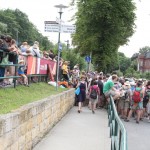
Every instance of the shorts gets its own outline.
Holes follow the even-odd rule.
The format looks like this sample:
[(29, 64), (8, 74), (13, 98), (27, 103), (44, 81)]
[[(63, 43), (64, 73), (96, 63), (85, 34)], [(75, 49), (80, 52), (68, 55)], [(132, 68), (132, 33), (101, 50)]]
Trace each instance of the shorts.
[(129, 109), (130, 107), (130, 102), (129, 101), (125, 101), (124, 105), (124, 109)]
[(124, 100), (122, 99), (120, 99), (118, 103), (120, 109), (124, 109)]
[(111, 96), (115, 96), (116, 94), (116, 92), (112, 90), (106, 92), (103, 94), (107, 97), (109, 97), (111, 94)]
[(138, 103), (139, 105), (139, 109), (143, 109), (143, 101)]
[(143, 102), (135, 103), (133, 101), (133, 106), (130, 108), (133, 110), (138, 110), (143, 109)]
[(92, 104), (96, 104), (98, 102), (98, 98), (94, 99), (90, 98), (89, 100)]
[(143, 108), (146, 108), (147, 107), (147, 103), (149, 102), (143, 102)]

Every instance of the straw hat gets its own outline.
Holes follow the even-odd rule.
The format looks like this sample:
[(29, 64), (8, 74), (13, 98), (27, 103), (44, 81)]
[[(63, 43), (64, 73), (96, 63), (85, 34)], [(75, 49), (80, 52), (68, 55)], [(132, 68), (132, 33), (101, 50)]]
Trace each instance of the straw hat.
[(46, 52), (43, 54), (48, 55), (50, 55)]
[(124, 85), (129, 86), (130, 86), (130, 82), (128, 81), (127, 80), (124, 84)]
[(35, 43), (33, 46), (33, 49), (37, 49), (38, 47), (37, 43), (36, 45)]
[(37, 41), (36, 41), (33, 43), (39, 46), (39, 42)]
[(74, 66), (74, 69), (79, 68), (76, 66)]
[(18, 64), (19, 62), (19, 64), (25, 61), (23, 60), (19, 60)]
[(23, 42), (22, 45), (28, 45), (28, 43), (27, 42)]
[(68, 61), (65, 61), (64, 64), (68, 64)]

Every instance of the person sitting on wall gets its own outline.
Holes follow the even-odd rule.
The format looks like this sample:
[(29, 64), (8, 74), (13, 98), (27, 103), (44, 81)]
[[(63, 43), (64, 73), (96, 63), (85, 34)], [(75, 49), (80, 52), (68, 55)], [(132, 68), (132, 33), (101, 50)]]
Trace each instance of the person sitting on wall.
[(105, 96), (106, 97), (108, 102), (109, 102), (109, 100), (110, 94), (112, 96), (114, 100), (117, 100), (120, 96), (120, 95), (119, 91), (116, 90), (114, 86), (114, 83), (118, 80), (118, 76), (116, 75), (112, 75), (112, 79), (107, 81), (104, 85), (103, 90), (103, 92)]
[(23, 42), (21, 46), (20, 45), (20, 49), (23, 55), (24, 55), (28, 54), (26, 53), (30, 47), (27, 42)]

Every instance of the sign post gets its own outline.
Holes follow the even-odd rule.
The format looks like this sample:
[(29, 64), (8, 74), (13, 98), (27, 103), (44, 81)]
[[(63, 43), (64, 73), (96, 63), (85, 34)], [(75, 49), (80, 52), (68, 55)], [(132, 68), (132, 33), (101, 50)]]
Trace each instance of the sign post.
[(57, 22), (53, 21), (45, 21), (44, 24), (45, 22), (45, 27), (44, 31), (47, 32), (53, 32), (68, 33), (72, 33), (70, 34), (75, 33), (76, 29), (76, 26), (75, 25), (71, 25), (59, 24)]
[[(76, 26), (74, 25), (65, 25), (60, 23), (62, 23), (61, 18), (62, 13), (60, 10), (59, 14), (60, 12), (60, 16), (59, 20), (55, 21), (46, 21), (44, 22), (45, 26), (45, 27), (44, 31), (47, 32), (55, 32), (59, 33), (58, 38), (58, 56), (57, 65), (57, 69), (56, 84), (56, 90), (58, 90), (58, 84), (59, 68), (60, 54), (62, 50), (62, 44), (60, 42), (60, 33), (75, 33), (76, 29)], [(55, 6), (59, 8), (59, 7), (63, 7), (61, 5), (59, 6)]]

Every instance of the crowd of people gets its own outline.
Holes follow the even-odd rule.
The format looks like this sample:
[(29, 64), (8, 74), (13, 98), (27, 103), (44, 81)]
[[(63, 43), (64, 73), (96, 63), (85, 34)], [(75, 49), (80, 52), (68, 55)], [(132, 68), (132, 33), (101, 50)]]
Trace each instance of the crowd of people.
[[(118, 77), (115, 71), (112, 75), (104, 75), (103, 72), (98, 73), (97, 71), (93, 72), (91, 71), (87, 73), (84, 71), (80, 71), (79, 64), (75, 65), (71, 71), (70, 66), (70, 61), (65, 61), (60, 57), (59, 66), (59, 85), (62, 85), (67, 88), (75, 88), (78, 90), (78, 94), (76, 94), (76, 102), (78, 105), (78, 113), (82, 112), (83, 103), (88, 103), (88, 106), (94, 115), (96, 109), (106, 107), (110, 100), (110, 96), (112, 96), (116, 106), (116, 108), (121, 119), (124, 119), (124, 121), (129, 122), (132, 115), (135, 117), (136, 123), (139, 123), (145, 117), (150, 121), (150, 81), (142, 80), (138, 80), (134, 79), (132, 83), (124, 77)], [(28, 86), (28, 79), (26, 75), (25, 70), (24, 60), (20, 59), (17, 61), (18, 55), (30, 56), (35, 56), (41, 58), (45, 58), (45, 59), (57, 61), (58, 58), (54, 54), (52, 50), (46, 51), (40, 51), (39, 46), (39, 42), (35, 41), (31, 47), (27, 42), (23, 42), (20, 47), (17, 46), (16, 41), (9, 36), (1, 36), (0, 41), (0, 64), (5, 64), (6, 58), (8, 64), (19, 64), (18, 71), (17, 70), (18, 75), (23, 77), (23, 81), (24, 85)], [(4, 70), (6, 76), (11, 76), (14, 68), (11, 65), (7, 67), (0, 67), (0, 74)], [(4, 79), (0, 84), (2, 86), (9, 85), (10, 83), (9, 79)]]
[(92, 109), (92, 113), (95, 113), (95, 110), (99, 108), (107, 107), (107, 104), (108, 106), (110, 99), (111, 95), (115, 103), (116, 109), (121, 119), (125, 119), (123, 120), (129, 123), (131, 116), (136, 118), (135, 119), (137, 124), (145, 118), (149, 120), (147, 121), (150, 122), (150, 81), (143, 80), (139, 80), (135, 79), (131, 82), (127, 79), (123, 77), (118, 77), (115, 72), (111, 75), (104, 75), (101, 71), (100, 73), (94, 72), (89, 72), (91, 73), (87, 73), (81, 74), (80, 79), (74, 78), (78, 80), (76, 80), (76, 85), (75, 87), (77, 92), (78, 90), (81, 92), (76, 93), (76, 101), (78, 104), (78, 113), (82, 113), (82, 107), (85, 101), (88, 101), (88, 106), (91, 111)]
[[(20, 46), (18, 46), (15, 39), (12, 39), (12, 37), (8, 35), (1, 35), (0, 38), (0, 73), (0, 77), (6, 76), (14, 76), (15, 70), (15, 66), (14, 68), (13, 64), (19, 64), (18, 67), (17, 75), (21, 76), (24, 78), (24, 82), (22, 83), (26, 86), (29, 86), (28, 81), (28, 79), (26, 75), (26, 68), (25, 63), (22, 56), (32, 56), (40, 58), (43, 58), (47, 60), (51, 60), (56, 61), (56, 57), (51, 49), (48, 51), (41, 51), (39, 47), (39, 42), (37, 41), (34, 42), (33, 45), (29, 45), (27, 42), (23, 42)], [(11, 83), (9, 79), (7, 78), (8, 79), (0, 80), (0, 87), (6, 87), (7, 85), (11, 85)], [(21, 83), (20, 81), (17, 83)]]

